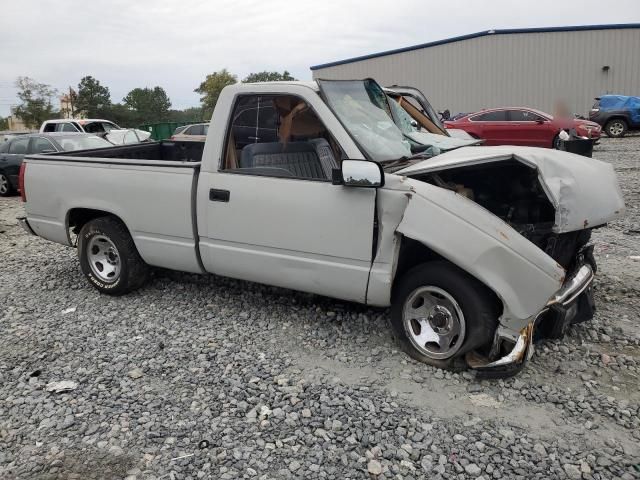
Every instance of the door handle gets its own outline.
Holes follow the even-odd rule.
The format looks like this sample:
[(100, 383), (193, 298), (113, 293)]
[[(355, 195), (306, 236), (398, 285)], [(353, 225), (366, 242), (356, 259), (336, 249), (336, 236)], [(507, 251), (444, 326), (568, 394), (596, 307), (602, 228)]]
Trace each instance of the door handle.
[(230, 190), (210, 189), (209, 196), (210, 201), (227, 202), (229, 201), (230, 195)]

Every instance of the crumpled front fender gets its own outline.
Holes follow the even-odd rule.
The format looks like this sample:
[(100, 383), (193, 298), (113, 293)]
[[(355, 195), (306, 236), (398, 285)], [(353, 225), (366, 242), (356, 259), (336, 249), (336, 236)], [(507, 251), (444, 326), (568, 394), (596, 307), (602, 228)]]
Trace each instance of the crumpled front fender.
[(409, 199), (403, 216), (397, 228), (397, 232), (422, 243), (482, 282), (494, 291), (503, 302), (504, 308), (500, 321), (503, 326), (517, 331), (526, 326), (530, 319), (543, 309), (549, 300), (562, 286), (565, 276), (565, 270), (549, 256), (503, 221), (472, 201), (454, 192), (412, 179), (404, 179), (402, 183), (409, 188)]

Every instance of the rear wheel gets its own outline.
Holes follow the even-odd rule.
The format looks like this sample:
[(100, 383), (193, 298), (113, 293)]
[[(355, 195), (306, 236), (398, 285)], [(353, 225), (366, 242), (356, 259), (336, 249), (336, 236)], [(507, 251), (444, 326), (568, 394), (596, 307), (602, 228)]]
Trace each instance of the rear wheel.
[(463, 271), (448, 262), (436, 261), (418, 266), (408, 272), (400, 279), (394, 292), (391, 314), (393, 327), (399, 342), (404, 350), (416, 360), (441, 368), (457, 370), (465, 368), (464, 353), (490, 344), (498, 322), (498, 309), (495, 299), (485, 286)]
[(3, 173), (0, 173), (0, 196), (4, 197), (12, 195), (14, 192), (13, 188), (11, 184), (7, 175)]
[(112, 295), (122, 295), (138, 288), (146, 282), (150, 270), (140, 256), (128, 231), (122, 222), (112, 217), (102, 217), (90, 221), (83, 226), (78, 237), (78, 251), (82, 271), (90, 283), (101, 292)]
[(627, 126), (626, 122), (622, 119), (613, 119), (606, 123), (604, 129), (606, 133), (609, 137), (618, 138), (624, 136), (627, 130)]

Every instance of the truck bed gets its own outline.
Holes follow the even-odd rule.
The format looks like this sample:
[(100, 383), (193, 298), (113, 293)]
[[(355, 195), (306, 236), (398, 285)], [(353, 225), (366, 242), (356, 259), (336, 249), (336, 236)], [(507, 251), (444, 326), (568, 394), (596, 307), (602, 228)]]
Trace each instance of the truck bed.
[(113, 159), (115, 158), (133, 160), (151, 160), (185, 162), (200, 162), (201, 160), (204, 147), (204, 142), (196, 141), (168, 141), (165, 140), (157, 142), (145, 142), (137, 144), (108, 147), (98, 149), (84, 150), (69, 152), (50, 153), (49, 156), (64, 157), (75, 157)]
[(179, 142), (191, 144), (182, 149), (176, 142), (154, 142), (141, 144), (45, 155), (29, 155), (25, 157), (24, 186), (27, 202), (25, 206), (29, 223), (34, 232), (44, 238), (67, 245), (73, 245), (73, 236), (70, 231), (70, 219), (75, 215), (102, 213), (119, 217), (128, 228), (139, 252), (146, 263), (155, 266), (194, 272), (202, 272), (197, 243), (197, 232), (195, 218), (195, 192), (200, 163), (194, 160), (202, 155), (203, 142)]

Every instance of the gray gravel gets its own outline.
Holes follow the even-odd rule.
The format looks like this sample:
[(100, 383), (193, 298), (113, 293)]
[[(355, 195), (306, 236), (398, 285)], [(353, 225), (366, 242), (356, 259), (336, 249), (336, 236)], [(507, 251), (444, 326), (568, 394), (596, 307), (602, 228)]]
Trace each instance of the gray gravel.
[[(628, 257), (640, 254), (640, 136), (616, 140), (604, 139), (594, 155), (615, 164), (628, 205), (628, 216), (594, 233), (600, 269), (596, 292), (599, 309), (593, 322), (572, 328), (565, 340), (541, 343), (526, 370), (514, 380), (477, 382), (470, 373), (453, 374), (418, 364), (400, 352), (391, 337), (388, 312), (300, 293), (216, 277), (157, 271), (148, 287), (123, 298), (102, 297), (82, 279), (75, 251), (23, 234), (14, 220), (23, 210), (18, 198), (0, 200), (0, 479), (261, 479), (292, 478), (319, 479), (518, 478), (622, 479), (640, 478), (640, 336), (638, 332), (640, 263)], [(47, 383), (63, 380), (77, 382), (77, 389), (62, 393), (46, 392)]]

